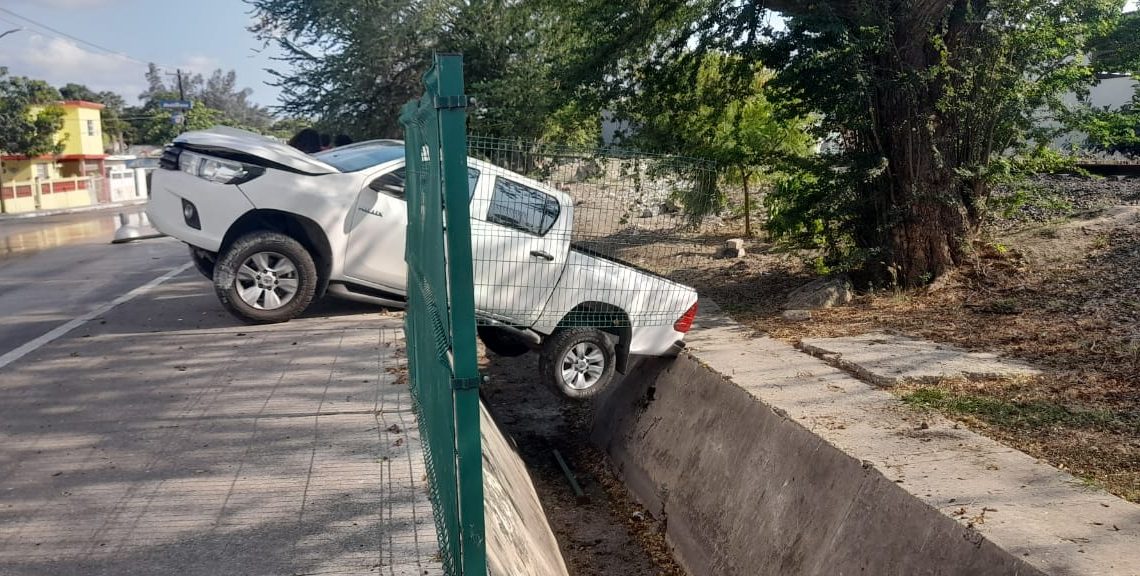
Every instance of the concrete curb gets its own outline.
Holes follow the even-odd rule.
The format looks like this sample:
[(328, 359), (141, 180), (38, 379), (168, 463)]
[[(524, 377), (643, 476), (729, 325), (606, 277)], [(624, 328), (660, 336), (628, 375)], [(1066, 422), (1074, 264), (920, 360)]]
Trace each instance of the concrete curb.
[(27, 212), (4, 214), (0, 214), (0, 221), (32, 218), (62, 215), (84, 213), (143, 205), (147, 204), (147, 199), (143, 198), (112, 203), (92, 205), (88, 206), (64, 209)]
[(481, 403), (481, 435), (483, 451), (483, 473), (488, 576), (567, 576), (568, 572), (557, 542), (525, 465), (486, 409)]
[(689, 352), (675, 360), (645, 359), (629, 371), (635, 376), (616, 385), (598, 402), (592, 437), (609, 455), (636, 499), (667, 522), (667, 537), (679, 560), (691, 574), (754, 575), (1059, 575), (1135, 576), (1140, 560), (1140, 507), (1087, 486), (1071, 476), (943, 418), (908, 410), (894, 397), (780, 341), (751, 337), (748, 330), (715, 313), (702, 315), (689, 339)]

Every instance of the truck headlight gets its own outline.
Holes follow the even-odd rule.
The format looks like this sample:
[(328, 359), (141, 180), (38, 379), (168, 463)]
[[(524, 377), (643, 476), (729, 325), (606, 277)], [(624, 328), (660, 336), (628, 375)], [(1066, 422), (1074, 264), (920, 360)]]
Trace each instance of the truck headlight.
[(224, 160), (183, 150), (179, 156), (179, 169), (187, 173), (209, 181), (224, 184), (238, 184), (249, 181), (262, 174), (264, 170), (260, 167), (247, 165), (239, 162)]

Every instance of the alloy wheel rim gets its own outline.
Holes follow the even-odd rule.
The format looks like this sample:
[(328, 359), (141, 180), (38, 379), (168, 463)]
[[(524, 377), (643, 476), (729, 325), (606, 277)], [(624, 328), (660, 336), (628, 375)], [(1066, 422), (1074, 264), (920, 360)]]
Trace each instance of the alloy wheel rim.
[(256, 252), (247, 258), (238, 269), (235, 281), (235, 287), (241, 299), (248, 305), (259, 310), (277, 310), (292, 301), (299, 289), (299, 275), (296, 265), (287, 257), (278, 252)]
[(600, 347), (590, 342), (581, 342), (570, 348), (563, 357), (561, 363), (561, 376), (565, 384), (569, 387), (576, 390), (585, 390), (595, 385), (600, 380), (605, 368), (605, 357)]

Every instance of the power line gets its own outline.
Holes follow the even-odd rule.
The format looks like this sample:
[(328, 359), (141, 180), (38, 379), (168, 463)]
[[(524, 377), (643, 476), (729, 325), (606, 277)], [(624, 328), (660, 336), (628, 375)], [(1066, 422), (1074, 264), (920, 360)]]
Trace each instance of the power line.
[[(7, 8), (0, 7), (0, 11), (11, 16), (21, 20), (37, 28), (42, 32), (59, 37), (68, 39), (99, 51), (131, 61), (146, 66), (153, 62), (146, 62), (132, 57), (122, 52), (113, 50), (62, 31), (27, 17), (21, 15)], [(171, 67), (159, 65), (155, 64), (161, 68), (169, 68)]]

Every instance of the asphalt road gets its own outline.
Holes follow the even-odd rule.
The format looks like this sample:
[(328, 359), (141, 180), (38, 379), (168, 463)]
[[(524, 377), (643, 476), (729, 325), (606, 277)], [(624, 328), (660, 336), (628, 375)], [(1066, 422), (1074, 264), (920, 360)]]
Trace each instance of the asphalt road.
[(133, 290), (187, 263), (186, 249), (183, 244), (167, 238), (123, 244), (110, 244), (112, 237), (120, 222), (120, 214), (137, 214), (143, 207), (135, 207), (124, 211), (99, 212), (23, 219), (7, 219), (0, 221), (0, 358), (32, 340), (50, 331), (112, 302)]
[(0, 572), (3, 576), (166, 574), (205, 575), (230, 574), (440, 574), (432, 515), (423, 484), (423, 456), (406, 380), (401, 316), (351, 304), (324, 301), (288, 324), (249, 327), (228, 315), (217, 302), (210, 283), (191, 268), (184, 244), (165, 238), (113, 245), (109, 243), (119, 220), (114, 212), (0, 222), (6, 252), (0, 254)]

